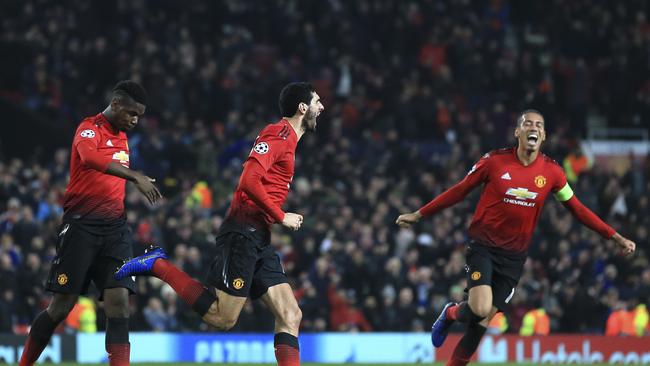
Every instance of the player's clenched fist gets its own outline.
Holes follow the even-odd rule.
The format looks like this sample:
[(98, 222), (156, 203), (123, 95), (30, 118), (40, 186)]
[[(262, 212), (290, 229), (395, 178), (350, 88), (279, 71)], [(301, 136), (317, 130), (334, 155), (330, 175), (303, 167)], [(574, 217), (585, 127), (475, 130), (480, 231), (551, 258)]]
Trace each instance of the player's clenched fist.
[(416, 211), (412, 213), (403, 214), (398, 217), (396, 221), (396, 224), (403, 228), (408, 228), (413, 224), (417, 223), (422, 217), (422, 216), (419, 211)]
[(615, 233), (612, 237), (611, 239), (615, 242), (620, 249), (623, 255), (628, 255), (634, 252), (636, 248), (636, 243), (624, 237), (617, 233)]
[(301, 227), (303, 220), (303, 216), (298, 214), (292, 213), (286, 213), (282, 223), (282, 225), (289, 228), (293, 230), (297, 230)]

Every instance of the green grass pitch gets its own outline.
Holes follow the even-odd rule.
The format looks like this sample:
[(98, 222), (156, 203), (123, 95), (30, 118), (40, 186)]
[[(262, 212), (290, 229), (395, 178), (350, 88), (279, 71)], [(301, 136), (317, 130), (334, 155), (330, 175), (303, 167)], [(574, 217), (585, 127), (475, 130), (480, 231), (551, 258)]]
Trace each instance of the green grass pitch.
[[(196, 366), (206, 363), (133, 363), (130, 365), (137, 366)], [(468, 365), (472, 365), (515, 366), (532, 366), (532, 363), (471, 363)], [(370, 366), (412, 366), (425, 365), (423, 364), (366, 364), (361, 363), (357, 364), (351, 364), (349, 365)], [(87, 364), (65, 363), (59, 364), (39, 364), (45, 366), (71, 366), (76, 365), (93, 366), (106, 365), (104, 364)], [(302, 366), (337, 366), (348, 365), (346, 364), (330, 364), (308, 363), (303, 363)], [(268, 366), (273, 364), (253, 364), (233, 363), (232, 366)], [(435, 366), (444, 366), (444, 363), (434, 363), (426, 365)], [(608, 364), (589, 364), (592, 366), (604, 366)]]

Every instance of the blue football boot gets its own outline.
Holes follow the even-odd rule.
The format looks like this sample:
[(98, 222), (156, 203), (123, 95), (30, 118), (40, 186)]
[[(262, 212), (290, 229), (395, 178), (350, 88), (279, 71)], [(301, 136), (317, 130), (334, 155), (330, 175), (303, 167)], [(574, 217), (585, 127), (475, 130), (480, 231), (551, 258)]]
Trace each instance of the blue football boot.
[(457, 304), (453, 302), (448, 302), (443, 308), (439, 316), (433, 324), (431, 332), (431, 340), (433, 345), (437, 348), (442, 346), (447, 337), (449, 328), (453, 324), (454, 320), (447, 320), (446, 312), (448, 308)]
[(120, 280), (128, 276), (140, 275), (145, 274), (149, 274), (153, 267), (154, 263), (157, 259), (167, 259), (168, 257), (161, 247), (154, 246), (150, 246), (145, 252), (144, 254), (125, 262), (116, 272), (114, 276), (115, 280)]

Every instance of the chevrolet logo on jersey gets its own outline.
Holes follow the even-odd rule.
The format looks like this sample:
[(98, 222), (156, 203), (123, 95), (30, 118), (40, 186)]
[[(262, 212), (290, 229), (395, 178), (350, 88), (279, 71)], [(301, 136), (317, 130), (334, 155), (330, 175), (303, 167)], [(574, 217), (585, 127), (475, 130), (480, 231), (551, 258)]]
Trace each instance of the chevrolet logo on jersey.
[(502, 200), (507, 203), (514, 204), (527, 207), (532, 207), (536, 206), (534, 202), (526, 202), (526, 200), (533, 200), (537, 197), (538, 193), (529, 191), (527, 188), (523, 188), (519, 187), (520, 188), (509, 188), (505, 194), (517, 198), (515, 199), (507, 198), (507, 197)]
[(121, 151), (114, 153), (112, 157), (113, 160), (118, 160), (122, 165), (126, 165), (129, 161), (129, 155), (124, 151)]
[(537, 197), (538, 193), (529, 191), (525, 188), (509, 188), (506, 193), (506, 195), (508, 195), (518, 198), (516, 199), (521, 199), (525, 200), (530, 199), (534, 199)]

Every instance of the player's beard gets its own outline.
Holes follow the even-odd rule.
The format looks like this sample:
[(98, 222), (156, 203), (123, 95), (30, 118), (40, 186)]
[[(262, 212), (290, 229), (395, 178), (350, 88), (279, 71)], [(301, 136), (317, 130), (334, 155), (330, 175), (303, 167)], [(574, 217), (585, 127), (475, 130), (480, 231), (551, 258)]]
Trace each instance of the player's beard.
[(316, 130), (317, 121), (316, 123), (316, 121), (317, 115), (309, 109), (305, 114), (305, 115), (302, 121), (302, 129), (306, 132), (312, 132)]

